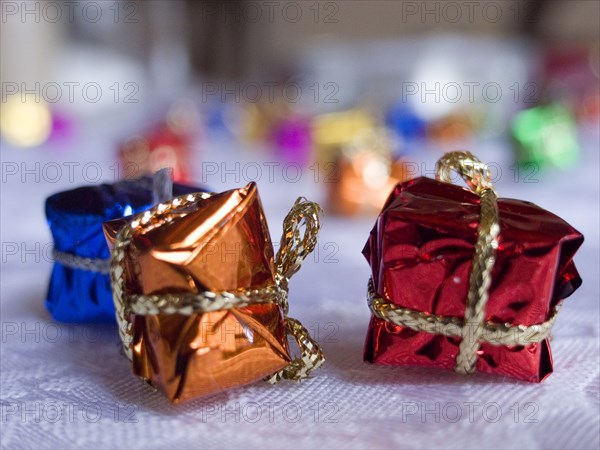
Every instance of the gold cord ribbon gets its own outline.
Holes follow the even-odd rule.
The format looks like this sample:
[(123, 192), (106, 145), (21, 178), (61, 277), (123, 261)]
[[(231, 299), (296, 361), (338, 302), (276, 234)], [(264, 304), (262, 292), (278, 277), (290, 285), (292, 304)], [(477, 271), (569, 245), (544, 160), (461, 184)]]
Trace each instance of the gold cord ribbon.
[[(282, 379), (286, 379), (298, 381), (303, 378), (308, 377), (311, 371), (321, 366), (324, 362), (324, 355), (317, 343), (298, 320), (288, 317), (289, 304), (287, 299), (289, 280), (300, 268), (303, 261), (316, 247), (318, 233), (321, 227), (320, 216), (324, 213), (318, 204), (299, 197), (283, 222), (283, 231), (278, 252), (275, 260), (276, 276), (276, 284), (283, 294), (280, 298), (280, 303), (285, 319), (286, 333), (294, 337), (301, 351), (300, 356), (292, 361), (288, 366), (267, 378), (268, 383), (276, 383)], [(304, 234), (300, 231), (304, 225)]]
[(70, 252), (63, 252), (53, 248), (52, 252), (54, 261), (68, 268), (96, 272), (105, 275), (109, 274), (110, 259), (92, 258), (82, 257)]
[(394, 305), (377, 296), (371, 279), (368, 286), (369, 306), (374, 315), (384, 320), (418, 331), (460, 337), (461, 341), (455, 364), (455, 371), (462, 374), (472, 374), (475, 370), (478, 350), (482, 342), (498, 345), (526, 345), (539, 342), (548, 337), (558, 312), (558, 304), (553, 310), (550, 317), (546, 322), (529, 326), (520, 325), (514, 326), (508, 323), (500, 324), (485, 321), (485, 310), (489, 297), (489, 290), (500, 230), (497, 203), (497, 195), (493, 188), (489, 168), (469, 152), (451, 152), (443, 156), (436, 164), (437, 180), (451, 183), (451, 174), (454, 170), (463, 178), (471, 190), (480, 196), (480, 220), (469, 282), (469, 288), (464, 319), (434, 315)]
[[(132, 323), (128, 320), (131, 314), (150, 315), (162, 313), (186, 315), (242, 307), (253, 304), (264, 303), (274, 303), (280, 305), (284, 315), (286, 334), (294, 337), (300, 349), (301, 354), (282, 370), (268, 377), (267, 381), (274, 383), (284, 379), (299, 380), (309, 376), (310, 372), (323, 364), (324, 356), (320, 348), (300, 322), (288, 316), (288, 286), (290, 277), (297, 272), (306, 256), (312, 252), (316, 244), (322, 211), (319, 205), (299, 197), (283, 222), (284, 230), (280, 247), (275, 262), (276, 273), (274, 285), (258, 289), (240, 289), (232, 292), (226, 291), (219, 292), (207, 291), (196, 294), (176, 294), (144, 295), (127, 293), (125, 275), (126, 256), (132, 237), (136, 234), (142, 234), (171, 221), (176, 217), (184, 217), (186, 207), (213, 196), (209, 193), (196, 193), (178, 197), (160, 204), (141, 214), (119, 231), (111, 256), (110, 273), (117, 320), (125, 354), (132, 360), (131, 343), (133, 339)], [(300, 230), (304, 224), (305, 230), (303, 235)]]

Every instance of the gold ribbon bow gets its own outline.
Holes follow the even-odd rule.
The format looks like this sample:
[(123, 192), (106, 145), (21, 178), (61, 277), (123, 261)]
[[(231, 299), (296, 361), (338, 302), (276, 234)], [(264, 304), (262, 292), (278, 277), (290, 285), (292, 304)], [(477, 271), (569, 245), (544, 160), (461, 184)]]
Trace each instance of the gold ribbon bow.
[(368, 286), (369, 306), (375, 316), (392, 323), (418, 331), (457, 337), (461, 339), (455, 365), (455, 371), (462, 374), (472, 374), (475, 370), (478, 350), (482, 342), (498, 345), (526, 345), (542, 341), (547, 338), (556, 319), (559, 305), (555, 306), (548, 321), (530, 326), (518, 325), (514, 326), (508, 323), (501, 324), (485, 321), (485, 310), (489, 297), (489, 291), (500, 229), (497, 202), (497, 195), (493, 188), (490, 172), (487, 166), (470, 153), (457, 151), (448, 153), (438, 160), (436, 167), (437, 179), (446, 182), (451, 182), (451, 172), (456, 171), (464, 180), (472, 191), (480, 195), (480, 219), (471, 272), (464, 319), (434, 315), (394, 305), (377, 296), (371, 279)]
[[(207, 291), (196, 294), (167, 294), (141, 295), (127, 292), (125, 274), (126, 255), (133, 236), (137, 234), (143, 234), (152, 229), (172, 221), (174, 217), (184, 217), (186, 207), (213, 195), (209, 193), (196, 193), (178, 197), (160, 204), (141, 214), (120, 230), (117, 236), (110, 260), (110, 275), (117, 320), (124, 351), (128, 358), (132, 359), (131, 343), (133, 339), (133, 327), (129, 319), (131, 314), (148, 315), (161, 313), (186, 315), (234, 308), (260, 303), (274, 303), (281, 306), (284, 316), (286, 334), (294, 337), (300, 349), (300, 356), (283, 369), (268, 377), (267, 382), (276, 383), (282, 379), (299, 380), (309, 376), (310, 372), (323, 364), (324, 356), (320, 348), (300, 322), (288, 316), (288, 285), (290, 277), (298, 271), (303, 260), (314, 250), (321, 225), (320, 218), (322, 211), (319, 205), (302, 198), (298, 198), (283, 222), (284, 231), (275, 262), (276, 271), (275, 284), (260, 289), (243, 289), (219, 292)], [(302, 226), (306, 227), (304, 233), (300, 231)]]

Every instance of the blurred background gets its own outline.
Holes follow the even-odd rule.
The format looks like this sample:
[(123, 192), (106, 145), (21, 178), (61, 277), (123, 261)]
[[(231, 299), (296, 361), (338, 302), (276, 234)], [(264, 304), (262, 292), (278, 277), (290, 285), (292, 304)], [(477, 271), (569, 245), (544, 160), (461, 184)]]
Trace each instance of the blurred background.
[[(1, 2), (1, 66), (2, 100), (0, 108), (3, 267), (19, 269), (34, 261), (43, 273), (49, 269), (51, 240), (42, 210), (46, 196), (64, 189), (139, 176), (165, 166), (174, 167), (175, 179), (219, 191), (256, 181), (275, 231), (293, 200), (301, 194), (321, 202), (331, 223), (335, 253), (368, 273), (358, 254), (381, 206), (395, 182), (418, 176), (435, 176), (435, 162), (444, 151), (467, 148), (488, 164), (501, 195), (531, 200), (569, 220), (597, 245), (598, 203), (600, 2), (583, 0), (566, 2), (545, 0), (452, 2), (438, 1), (81, 1), (73, 3), (57, 1)], [(349, 231), (344, 236), (336, 232), (340, 226)]]
[(574, 174), (590, 152), (596, 154), (599, 113), (599, 3), (595, 1), (352, 1), (278, 2), (256, 1), (156, 1), (2, 2), (1, 69), (2, 87), (1, 124), (3, 188), (34, 183), (46, 194), (68, 184), (105, 181), (134, 176), (168, 165), (174, 166), (177, 179), (206, 184), (215, 190), (256, 181), (262, 184), (302, 186), (322, 198), (331, 212), (348, 216), (375, 215), (392, 184), (402, 178), (432, 174), (432, 163), (444, 150), (469, 149), (494, 166), (496, 181), (521, 185), (533, 182), (551, 183), (556, 171)]
[(349, 225), (347, 234), (337, 236), (336, 250), (357, 256), (381, 205), (396, 182), (421, 175), (434, 176), (435, 162), (444, 151), (467, 148), (488, 164), (502, 195), (529, 199), (564, 216), (597, 243), (600, 31), (600, 3), (595, 1), (321, 1), (268, 2), (264, 1), (156, 1), (2, 2), (1, 37), (2, 241), (20, 249), (2, 259), (4, 265), (28, 263), (28, 247), (35, 246), (39, 255), (52, 242), (44, 224), (43, 201), (49, 194), (82, 185), (136, 177), (167, 165), (175, 168), (175, 179), (219, 191), (257, 181), (270, 218), (277, 224), (298, 194), (321, 201), (333, 226)]
[(81, 185), (115, 181), (172, 166), (176, 179), (218, 191), (257, 181), (271, 220), (277, 224), (297, 195), (305, 195), (321, 201), (333, 226), (356, 224), (337, 248), (358, 253), (386, 196), (396, 182), (421, 175), (434, 176), (434, 163), (444, 151), (467, 148), (489, 164), (501, 195), (530, 199), (570, 220), (597, 243), (600, 37), (599, 32), (600, 2), (594, 1), (306, 1), (77, 1), (1, 1), (1, 36), (2, 242), (18, 243), (19, 252), (3, 257), (3, 264), (22, 264), (30, 245), (44, 247), (51, 239), (44, 225), (43, 201), (49, 194)]
[[(318, 246), (292, 282), (292, 310), (322, 342), (329, 362), (313, 383), (316, 397), (310, 398), (311, 382), (288, 388), (291, 398), (343, 400), (341, 437), (358, 436), (367, 448), (389, 445), (386, 436), (398, 435), (393, 447), (431, 437), (447, 448), (447, 430), (436, 423), (397, 428), (397, 399), (471, 399), (474, 391), (484, 400), (499, 386), (506, 386), (506, 401), (535, 399), (548, 422), (537, 428), (510, 428), (508, 411), (501, 426), (470, 434), (451, 429), (452, 436), (478, 440), (481, 448), (494, 432), (504, 448), (516, 429), (537, 435), (537, 440), (523, 440), (518, 446), (597, 448), (598, 335), (600, 87), (600, 2), (594, 0), (354, 1), (181, 1), (10, 1), (2, 0), (0, 29), (1, 135), (0, 234), (2, 253), (0, 312), (4, 320), (30, 327), (52, 321), (43, 305), (52, 266), (52, 240), (44, 214), (44, 200), (51, 194), (76, 187), (133, 178), (170, 165), (177, 180), (219, 191), (257, 182), (274, 240), (280, 238), (281, 220), (300, 194), (323, 205), (326, 215)], [(489, 165), (499, 196), (529, 200), (565, 219), (585, 235), (585, 242), (575, 259), (584, 282), (581, 289), (570, 299), (556, 325), (557, 374), (543, 388), (477, 381), (467, 384), (445, 375), (366, 368), (360, 355), (370, 315), (364, 299), (369, 268), (361, 253), (380, 208), (396, 182), (418, 176), (435, 177), (435, 161), (447, 150), (468, 149)], [(113, 346), (88, 348), (86, 341), (30, 346), (18, 335), (3, 347), (3, 372), (8, 380), (31, 380), (14, 384), (18, 396), (62, 398), (68, 391), (81, 398), (124, 399), (141, 405), (138, 438), (146, 436), (148, 446), (192, 446), (233, 435), (237, 446), (265, 446), (265, 440), (244, 441), (250, 434), (232, 434), (228, 424), (210, 428), (202, 440), (196, 418), (185, 423), (148, 393), (120, 384), (129, 368), (117, 355), (117, 331), (112, 327)], [(86, 441), (66, 441), (79, 433), (32, 423), (30, 436), (55, 436), (60, 445), (88, 445)], [(290, 423), (255, 438), (290, 436), (295, 446), (307, 446), (301, 421), (295, 429)], [(347, 442), (328, 428), (311, 427), (323, 447)], [(89, 435), (110, 440), (112, 449), (123, 444), (120, 423), (108, 433), (104, 427)], [(577, 432), (547, 433), (569, 427), (580, 432), (581, 424), (591, 423), (588, 442), (577, 441)], [(113, 387), (133, 394), (114, 397)], [(584, 410), (583, 394), (589, 396), (589, 408)], [(446, 398), (439, 384), (448, 385)], [(171, 432), (181, 440), (170, 443)]]

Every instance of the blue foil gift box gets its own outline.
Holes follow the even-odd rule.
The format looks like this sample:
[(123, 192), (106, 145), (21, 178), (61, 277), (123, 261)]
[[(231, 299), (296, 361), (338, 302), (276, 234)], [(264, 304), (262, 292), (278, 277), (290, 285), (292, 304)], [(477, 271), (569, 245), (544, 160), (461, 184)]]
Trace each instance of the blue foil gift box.
[(146, 176), (137, 180), (121, 181), (116, 183), (82, 187), (58, 193), (47, 198), (45, 206), (46, 216), (54, 242), (54, 265), (51, 276), (46, 302), (46, 307), (55, 320), (63, 322), (76, 322), (99, 323), (115, 322), (115, 314), (108, 271), (110, 253), (105, 240), (102, 227), (103, 222), (124, 217), (147, 210), (154, 204), (167, 198), (204, 190), (199, 188), (178, 184), (170, 185), (171, 181), (165, 182), (160, 170), (154, 177)]

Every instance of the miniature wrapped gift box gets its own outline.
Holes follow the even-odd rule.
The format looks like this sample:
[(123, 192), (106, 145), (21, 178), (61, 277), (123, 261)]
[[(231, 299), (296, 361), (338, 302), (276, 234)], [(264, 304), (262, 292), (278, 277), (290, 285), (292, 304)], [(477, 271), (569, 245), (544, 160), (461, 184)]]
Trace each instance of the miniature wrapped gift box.
[[(134, 373), (164, 393), (170, 401), (177, 403), (270, 377), (271, 382), (286, 378), (297, 380), (306, 376), (324, 361), (321, 351), (298, 321), (287, 317), (287, 281), (299, 268), (301, 262), (314, 248), (319, 227), (320, 208), (316, 204), (299, 199), (285, 220), (283, 238), (276, 260), (256, 185), (252, 183), (246, 187), (217, 194), (198, 193), (180, 197), (159, 205), (130, 221), (118, 220), (105, 223), (106, 239), (112, 247), (111, 276), (116, 312), (125, 353), (132, 360)], [(294, 336), (301, 350), (302, 356), (292, 361), (287, 342), (287, 334)], [(299, 228), (304, 222), (306, 227), (302, 237)]]
[[(548, 339), (560, 302), (580, 287), (581, 281), (572, 259), (584, 237), (560, 218), (529, 202), (510, 199), (497, 199), (487, 168), (470, 153), (454, 152), (446, 155), (438, 162), (438, 181), (422, 177), (398, 184), (388, 199), (363, 251), (372, 268), (372, 279), (369, 286), (369, 304), (373, 314), (367, 336), (364, 355), (365, 361), (380, 364), (454, 368), (458, 373), (486, 372), (538, 383), (552, 372), (552, 359)], [(467, 182), (469, 189), (445, 182), (450, 179), (451, 170), (456, 170)]]
[[(168, 192), (170, 188), (170, 180), (164, 181), (169, 172), (159, 171), (155, 177), (146, 177), (136, 180), (82, 187), (52, 195), (46, 201), (45, 209), (48, 222), (54, 242), (54, 263), (46, 301), (46, 307), (55, 320), (66, 322), (114, 322), (115, 316), (109, 276), (109, 251), (104, 238), (102, 226), (103, 222), (143, 211), (153, 205), (153, 194), (159, 194), (158, 190), (162, 189)], [(198, 188), (175, 184), (172, 188), (175, 195), (197, 192)]]

